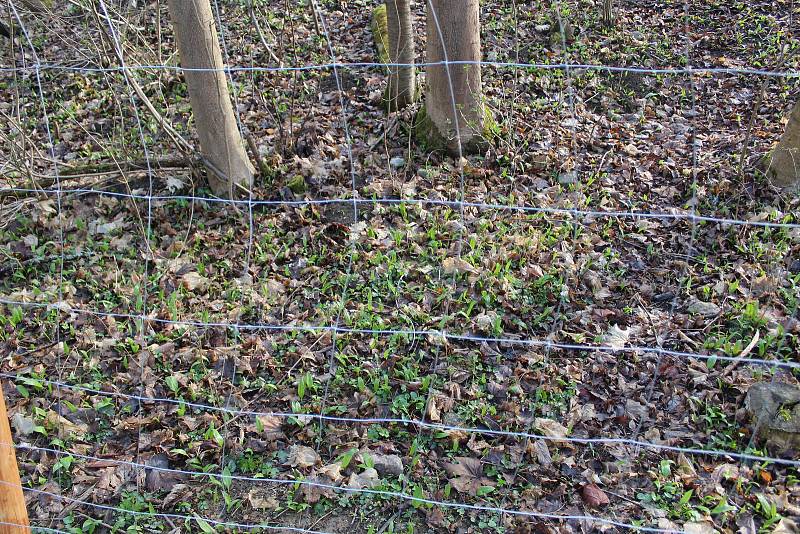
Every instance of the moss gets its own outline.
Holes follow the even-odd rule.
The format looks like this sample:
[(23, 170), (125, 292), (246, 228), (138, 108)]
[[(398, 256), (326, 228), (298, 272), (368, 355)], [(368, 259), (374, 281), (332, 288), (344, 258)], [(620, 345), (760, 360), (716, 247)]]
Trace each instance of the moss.
[(496, 137), (499, 137), (500, 125), (494, 117), (494, 115), (488, 105), (484, 104), (483, 107), (484, 111), (483, 134), (487, 142), (491, 143)]
[(387, 13), (385, 3), (374, 8), (372, 15), (372, 26), (373, 36), (378, 54), (378, 58), (381, 63), (390, 63), (389, 52), (388, 24)]
[(448, 150), (448, 145), (447, 141), (440, 133), (428, 115), (425, 107), (423, 104), (415, 116), (412, 128), (414, 137), (424, 150), (429, 151), (444, 151)]
[(307, 185), (305, 180), (301, 175), (296, 175), (287, 181), (286, 186), (294, 193), (299, 195), (304, 194), (307, 190)]
[[(372, 30), (378, 56), (378, 61), (385, 64), (391, 63), (391, 59), (388, 52), (389, 48), (388, 25), (387, 13), (385, 3), (374, 8), (372, 15)], [(381, 108), (388, 113), (398, 111), (406, 106), (408, 102), (401, 104), (398, 108), (393, 97), (391, 84), (391, 69), (386, 67), (385, 72), (390, 75), (389, 83), (383, 93), (381, 100)], [(412, 101), (417, 99), (418, 95), (414, 95)]]
[[(413, 133), (416, 140), (427, 151), (445, 151), (454, 156), (458, 154), (457, 144), (453, 144), (443, 136), (427, 114), (424, 104), (414, 118)], [(489, 107), (484, 104), (483, 135), (475, 138), (461, 147), (464, 154), (481, 152), (486, 150), (499, 131), (499, 125), (495, 119)]]

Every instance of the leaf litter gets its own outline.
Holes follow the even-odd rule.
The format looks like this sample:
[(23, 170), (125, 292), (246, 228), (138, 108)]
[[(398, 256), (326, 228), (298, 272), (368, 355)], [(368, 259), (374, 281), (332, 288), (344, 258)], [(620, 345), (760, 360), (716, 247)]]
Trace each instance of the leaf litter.
[[(400, 492), (431, 499), (566, 515), (589, 514), (673, 530), (793, 532), (798, 522), (796, 468), (616, 445), (588, 446), (567, 441), (571, 437), (635, 438), (660, 444), (798, 457), (754, 442), (743, 404), (747, 389), (765, 376), (756, 366), (646, 354), (630, 347), (655, 346), (686, 352), (797, 361), (797, 232), (711, 223), (696, 226), (693, 254), (686, 256), (691, 221), (536, 214), (417, 204), (360, 206), (358, 222), (351, 210), (318, 206), (253, 207), (254, 247), (245, 273), (249, 225), (228, 205), (199, 201), (152, 201), (152, 231), (144, 241), (146, 203), (98, 195), (66, 195), (59, 216), (53, 198), (26, 203), (3, 222), (2, 298), (57, 305), (51, 310), (4, 308), (3, 371), (22, 377), (6, 390), (18, 442), (64, 449), (62, 456), (17, 450), (25, 483), (100, 504), (233, 521), (309, 526), (335, 532), (411, 528), (445, 531), (587, 531), (604, 528), (597, 522), (551, 521), (419, 505), (394, 499), (358, 497), (326, 488), (236, 480), (241, 476)], [(797, 199), (776, 196), (749, 173), (740, 180), (735, 157), (746, 142), (754, 161), (779, 136), (795, 85), (771, 80), (750, 139), (742, 126), (762, 85), (758, 78), (697, 75), (695, 115), (685, 99), (689, 87), (680, 78), (572, 71), (576, 117), (569, 116), (561, 79), (548, 70), (484, 71), (485, 92), (504, 139), (483, 155), (457, 164), (407, 141), (404, 115), (391, 125), (368, 95), (381, 93), (385, 77), (377, 69), (349, 72), (346, 100), (361, 197), (456, 199), (462, 169), (467, 201), (571, 209), (713, 214), (753, 221), (796, 221)], [(338, 96), (323, 72), (281, 73), (241, 82), (240, 113), (276, 175), (256, 184), (255, 199), (345, 198), (351, 186)], [(124, 158), (141, 150), (123, 134), (136, 126), (126, 102), (123, 77), (42, 73), (56, 130), (55, 153), (64, 168), (102, 150)], [(573, 60), (584, 63), (672, 67), (683, 55), (683, 5), (655, 7), (624, 3), (617, 30), (600, 30), (593, 6), (581, 4)], [(782, 0), (733, 8), (712, 2), (692, 7), (693, 66), (744, 67), (775, 61), (755, 28), (787, 28), (790, 6)], [(516, 18), (496, 2), (484, 3), (484, 51), (495, 60), (561, 61), (561, 52), (549, 47), (548, 6), (519, 6)], [(328, 62), (308, 7), (271, 8), (267, 41), (301, 64)], [(340, 60), (372, 61), (368, 6), (351, 2), (324, 12)], [(67, 529), (88, 517), (124, 529), (166, 531), (163, 521), (38, 499), (30, 504), (32, 519)], [(23, 13), (41, 40), (42, 63), (69, 61), (95, 27)], [(390, 336), (233, 329), (185, 324), (328, 325), (338, 319), (347, 328), (441, 331), (490, 339), (481, 343), (410, 334)], [(234, 64), (270, 64), (244, 7), (225, 4), (222, 15)], [(148, 89), (183, 127), (190, 118), (176, 73), (142, 73)], [(38, 98), (28, 80), (3, 86), (6, 103), (19, 101), (34, 145), (46, 146)], [(137, 52), (142, 65), (172, 54), (155, 36), (155, 5), (127, 14), (140, 21), (132, 37), (150, 44)], [(321, 423), (311, 415), (324, 409), (331, 416), (415, 419), (478, 430), (422, 429), (406, 424)], [(203, 193), (193, 173), (155, 168), (157, 194)], [(86, 186), (147, 195), (143, 174), (132, 172)], [(523, 338), (612, 347), (610, 352), (561, 350), (515, 344)], [(188, 407), (188, 402), (265, 413), (256, 417)], [(147, 322), (74, 312), (73, 308), (146, 316)], [(159, 468), (224, 474), (217, 485), (207, 476), (175, 477)], [(548, 438), (532, 440), (494, 435), (491, 430), (527, 431)], [(172, 404), (108, 396), (113, 392), (172, 399)], [(54, 378), (107, 394), (46, 386)], [(153, 135), (153, 153), (174, 153), (166, 138)], [(24, 186), (26, 173), (2, 176), (3, 186)], [(692, 190), (692, 141), (698, 146), (697, 187)], [(774, 381), (797, 383), (797, 374), (775, 370)], [(30, 165), (38, 174), (50, 172), (50, 162), (36, 158)], [(204, 532), (211, 524), (195, 520), (177, 528)], [(422, 35), (423, 6), (415, 5), (417, 32)], [(141, 481), (136, 470), (114, 460), (142, 462)], [(267, 89), (277, 96), (273, 106), (261, 100)], [(307, 192), (289, 189), (299, 175)], [(97, 457), (86, 462), (68, 453)]]

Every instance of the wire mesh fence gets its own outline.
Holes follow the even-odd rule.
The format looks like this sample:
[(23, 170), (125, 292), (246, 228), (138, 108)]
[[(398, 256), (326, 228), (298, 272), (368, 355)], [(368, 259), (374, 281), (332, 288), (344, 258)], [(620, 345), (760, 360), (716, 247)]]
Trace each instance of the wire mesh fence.
[[(3, 380), (14, 416), (16, 448), (32, 522), (41, 532), (255, 530), (297, 532), (472, 530), (509, 532), (635, 529), (657, 532), (790, 528), (797, 515), (798, 448), (769, 446), (756, 437), (765, 420), (748, 414), (747, 392), (756, 384), (797, 385), (797, 202), (770, 190), (756, 164), (779, 134), (800, 73), (795, 57), (794, 3), (728, 6), (711, 2), (619, 2), (620, 28), (603, 30), (594, 2), (484, 3), (481, 14), (484, 61), (472, 62), (419, 60), (415, 68), (482, 66), (493, 141), (480, 156), (447, 157), (413, 138), (417, 107), (387, 116), (378, 101), (388, 63), (377, 61), (369, 30), (372, 2), (212, 2), (238, 126), (263, 168), (255, 184), (237, 198), (218, 198), (208, 190), (165, 4), (70, 2), (61, 10), (7, 2), (8, 26), (20, 29), (3, 52), (2, 229)], [(433, 3), (416, 3), (416, 33), (424, 43), (424, 22), (440, 27)]]

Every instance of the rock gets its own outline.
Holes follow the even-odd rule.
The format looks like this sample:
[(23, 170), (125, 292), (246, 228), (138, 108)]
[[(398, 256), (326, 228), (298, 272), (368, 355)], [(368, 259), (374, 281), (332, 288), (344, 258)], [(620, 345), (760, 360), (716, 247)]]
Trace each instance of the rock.
[(22, 240), (25, 245), (32, 249), (34, 249), (38, 244), (38, 239), (36, 235), (30, 234), (32, 235), (26, 235)]
[(386, 455), (375, 453), (371, 453), (370, 455), (373, 461), (373, 466), (378, 473), (382, 475), (387, 475), (400, 476), (403, 474), (404, 468), (401, 458), (396, 455)]
[(662, 303), (671, 301), (675, 298), (675, 294), (672, 292), (667, 292), (656, 295), (652, 299), (654, 303)]
[(32, 419), (25, 416), (20, 413), (16, 413), (12, 419), (12, 423), (18, 435), (26, 437), (33, 433), (36, 429), (36, 425)]
[(564, 173), (563, 173), (558, 176), (558, 180), (559, 184), (563, 185), (567, 185), (576, 184), (578, 181), (578, 175), (577, 171), (569, 171)]
[(762, 382), (752, 385), (746, 394), (745, 405), (752, 418), (755, 432), (770, 445), (780, 450), (795, 449), (800, 448), (800, 387), (791, 384)]
[(714, 534), (717, 532), (714, 528), (712, 523), (707, 521), (701, 521), (699, 522), (689, 522), (685, 523), (682, 530), (688, 534)]
[(710, 317), (718, 315), (721, 311), (721, 308), (717, 305), (711, 302), (705, 302), (695, 299), (694, 299), (687, 308), (690, 313), (696, 315), (701, 315), (705, 317)]
[(800, 531), (800, 527), (794, 520), (784, 517), (783, 517), (776, 526), (775, 530), (773, 530), (773, 534), (795, 534)]
[(354, 489), (361, 489), (366, 488), (371, 489), (379, 484), (380, 478), (375, 468), (367, 468), (360, 474), (352, 473), (347, 484), (348, 487)]
[(406, 160), (402, 157), (396, 156), (398, 157), (392, 157), (389, 162), (391, 167), (394, 169), (399, 169), (405, 166), (406, 164)]
[(168, 457), (164, 454), (158, 454), (146, 460), (146, 465), (153, 469), (146, 469), (145, 484), (146, 489), (151, 492), (166, 490), (171, 490), (175, 485), (178, 479), (176, 475), (167, 469), (170, 469)]

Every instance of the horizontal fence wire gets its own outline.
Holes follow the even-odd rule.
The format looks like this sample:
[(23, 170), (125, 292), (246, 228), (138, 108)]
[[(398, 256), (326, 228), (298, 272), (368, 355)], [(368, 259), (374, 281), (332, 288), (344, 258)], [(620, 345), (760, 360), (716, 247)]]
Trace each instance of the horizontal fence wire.
[(293, 66), (231, 66), (219, 68), (202, 68), (182, 67), (178, 65), (131, 65), (107, 67), (95, 67), (37, 63), (31, 66), (0, 67), (0, 72), (67, 71), (85, 73), (110, 73), (128, 71), (151, 71), (162, 70), (180, 72), (224, 72), (228, 73), (243, 72), (287, 72), (344, 69), (376, 68), (429, 67), (455, 65), (476, 65), (499, 68), (556, 70), (585, 70), (635, 73), (657, 75), (707, 75), (718, 74), (794, 78), (800, 77), (800, 71), (788, 70), (772, 70), (752, 68), (714, 67), (668, 67), (614, 66), (598, 64), (568, 63), (532, 63), (488, 61), (450, 60), (445, 61), (409, 63), (351, 62), (335, 62)]
[(369, 205), (400, 205), (398, 204), (474, 208), (482, 210), (504, 211), (558, 215), (569, 215), (577, 217), (598, 217), (669, 220), (686, 220), (694, 222), (705, 222), (725, 225), (796, 229), (800, 228), (800, 223), (762, 221), (699, 215), (693, 212), (679, 211), (681, 208), (672, 208), (675, 212), (665, 211), (651, 211), (590, 210), (574, 208), (539, 207), (535, 206), (438, 199), (400, 198), (354, 198), (283, 200), (254, 199), (250, 200), (195, 196), (191, 195), (148, 195), (79, 188), (49, 189), (19, 188), (0, 188), (0, 194), (8, 193), (61, 195), (72, 194), (88, 194), (136, 200), (169, 201), (191, 201), (251, 206), (287, 206), (298, 207), (314, 205), (348, 204)]
[[(373, 417), (350, 417), (327, 415), (319, 413), (309, 413), (245, 410), (223, 406), (216, 406), (177, 399), (143, 396), (118, 392), (106, 391), (43, 378), (32, 378), (38, 382), (56, 387), (113, 398), (138, 401), (144, 403), (159, 403), (185, 407), (199, 410), (222, 413), (234, 416), (245, 416), (249, 417), (268, 416), (282, 418), (311, 419), (344, 424), (391, 424), (406, 425), (448, 432), (458, 432), (505, 437), (540, 440), (557, 443), (567, 442), (588, 445), (623, 445), (646, 448), (660, 451), (689, 454), (700, 456), (727, 457), (744, 461), (753, 461), (800, 467), (800, 460), (795, 460), (715, 449), (706, 449), (675, 446), (627, 438), (605, 438), (557, 437), (522, 431), (497, 430), (488, 428), (466, 427), (423, 421), (418, 419)], [(31, 377), (18, 374), (0, 372), (0, 377), (16, 381), (31, 380)]]
[[(42, 63), (38, 59), (31, 65), (0, 67), (0, 73), (118, 73), (153, 71), (251, 73), (308, 72), (343, 69), (391, 68), (477, 65), (499, 69), (580, 70), (665, 76), (702, 76), (725, 75), (791, 79), (800, 78), (800, 71), (747, 68), (610, 66), (601, 64), (561, 63), (535, 63), (449, 60), (417, 63), (345, 62), (334, 61), (327, 63), (289, 66), (233, 66), (217, 69), (185, 68), (175, 65), (127, 65), (107, 67)], [(800, 362), (675, 351), (659, 347), (595, 345), (563, 343), (543, 339), (477, 336), (436, 330), (347, 328), (337, 325), (329, 326), (285, 324), (273, 325), (171, 320), (135, 314), (94, 311), (69, 306), (64, 303), (23, 302), (0, 297), (0, 305), (37, 307), (69, 313), (118, 318), (151, 323), (200, 328), (217, 327), (256, 331), (329, 333), (338, 334), (425, 337), (461, 342), (506, 344), (585, 352), (644, 353), (687, 359), (724, 361), (798, 370)], [(557, 215), (686, 221), (749, 227), (797, 229), (800, 223), (748, 220), (700, 215), (677, 208), (668, 208), (664, 211), (610, 211), (532, 206), (448, 200), (387, 198), (360, 199), (354, 187), (353, 198), (338, 199), (280, 200), (256, 199), (240, 200), (181, 195), (153, 195), (129, 194), (91, 189), (60, 187), (56, 189), (0, 188), (0, 193), (41, 194), (93, 194), (151, 202), (179, 200), (254, 206), (303, 206), (337, 204), (366, 205), (395, 204), (439, 206)], [(171, 399), (100, 390), (56, 380), (35, 378), (42, 384), (90, 394), (149, 403), (167, 404), (248, 417), (269, 416), (284, 418), (306, 418), (344, 424), (387, 424), (408, 425), (435, 430), (589, 445), (617, 445), (641, 447), (658, 451), (727, 458), (800, 467), (800, 461), (723, 450), (673, 446), (628, 438), (553, 437), (529, 432), (463, 427), (403, 418), (347, 417), (320, 414), (242, 410), (225, 406), (216, 406)], [(338, 492), (402, 500), (413, 504), (559, 521), (593, 522), (613, 527), (649, 532), (679, 532), (674, 529), (645, 527), (605, 517), (549, 513), (424, 498), (403, 492), (341, 486), (310, 480), (263, 478), (167, 468), (131, 461), (93, 456), (26, 444), (0, 443), (0, 446), (110, 463), (189, 477), (233, 480), (250, 483), (313, 487)], [(23, 485), (23, 491), (91, 508), (135, 516), (157, 518), (247, 530), (257, 529), (315, 534), (331, 534), (323, 531), (264, 523), (242, 523), (174, 513), (144, 512), (91, 502)], [(16, 381), (32, 379), (22, 374), (0, 372), (0, 377)], [(65, 532), (54, 528), (32, 527), (43, 532)]]
[[(76, 498), (66, 496), (48, 491), (21, 485), (23, 491), (87, 507), (140, 517), (174, 519), (198, 523), (202, 521), (211, 525), (249, 530), (259, 529), (276, 530), (309, 534), (335, 534), (327, 531), (312, 530), (284, 525), (275, 525), (248, 523), (242, 523), (218, 520), (197, 515), (192, 516), (179, 514), (158, 512), (154, 513), (132, 510), (125, 508), (95, 503)], [(32, 530), (38, 530), (68, 534), (66, 531), (45, 527), (32, 526)], [(21, 487), (5, 481), (0, 481), (1, 486)], [(15, 523), (8, 523), (0, 522), (0, 525), (21, 526)], [(0, 446), (6, 445), (0, 442)]]
[[(236, 480), (244, 482), (313, 487), (321, 489), (347, 493), (397, 499), (419, 504), (447, 508), (496, 513), (532, 518), (560, 521), (583, 521), (600, 523), (621, 528), (658, 533), (675, 533), (676, 529), (665, 529), (640, 526), (593, 515), (557, 514), (464, 503), (452, 501), (441, 501), (399, 492), (364, 488), (354, 488), (323, 483), (310, 480), (293, 480), (251, 477), (179, 470), (152, 466), (128, 461), (95, 457), (45, 448), (10, 444), (0, 442), (0, 447), (6, 447), (10, 445), (18, 450), (22, 449), (35, 450), (89, 460), (96, 460), (148, 470), (205, 478)], [(197, 520), (197, 516), (192, 516), (168, 513), (133, 512), (117, 507), (92, 503), (42, 490), (23, 486), (23, 490), (53, 497), (82, 505), (124, 513), (133, 513), (150, 517), (160, 517), (187, 520)], [(298, 532), (316, 532), (290, 527), (235, 523), (204, 518), (202, 520), (212, 524), (248, 529), (263, 528), (276, 530), (286, 529)], [(0, 481), (2, 485), (18, 487), (16, 484)]]
[(800, 369), (800, 362), (772, 360), (745, 357), (695, 353), (671, 350), (658, 347), (632, 345), (626, 346), (572, 344), (532, 338), (488, 337), (463, 334), (455, 334), (440, 330), (376, 329), (353, 328), (329, 325), (253, 324), (230, 322), (209, 322), (165, 319), (138, 314), (132, 314), (117, 312), (104, 312), (70, 307), (64, 304), (17, 301), (0, 297), (0, 304), (24, 307), (32, 307), (58, 310), (62, 312), (135, 320), (152, 323), (202, 328), (215, 327), (254, 331), (307, 332), (389, 336), (398, 335), (413, 337), (430, 337), (452, 341), (493, 343), (541, 347), (550, 350), (554, 349), (596, 352), (639, 352), (672, 356), (684, 359), (691, 359), (735, 362), (789, 369)]
[[(49, 527), (45, 527), (33, 525), (22, 525), (22, 524), (5, 521), (0, 520), (0, 526), (14, 527), (18, 527), (22, 529), (30, 529), (33, 533), (42, 532), (61, 534), (70, 534), (69, 532)], [(30, 491), (30, 488), (22, 486), (23, 491)], [(9, 483), (3, 482), (1, 484), (10, 485)]]

